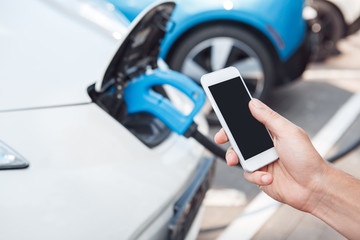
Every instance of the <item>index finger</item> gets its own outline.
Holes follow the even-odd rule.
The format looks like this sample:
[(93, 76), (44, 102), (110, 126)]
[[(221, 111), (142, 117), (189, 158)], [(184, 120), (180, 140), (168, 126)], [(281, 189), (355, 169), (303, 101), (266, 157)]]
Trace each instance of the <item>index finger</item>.
[(229, 141), (228, 137), (225, 132), (223, 128), (221, 128), (215, 135), (214, 139), (217, 144), (223, 144)]

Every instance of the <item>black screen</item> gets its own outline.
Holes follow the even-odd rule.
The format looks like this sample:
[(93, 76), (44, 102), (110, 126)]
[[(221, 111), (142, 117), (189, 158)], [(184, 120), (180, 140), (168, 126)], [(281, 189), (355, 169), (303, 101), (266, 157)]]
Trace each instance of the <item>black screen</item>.
[(251, 114), (248, 105), (250, 98), (240, 78), (238, 77), (210, 86), (209, 88), (217, 105), (233, 136), (235, 141), (241, 152), (245, 160), (250, 158), (274, 146), (273, 143), (264, 125), (256, 120)]

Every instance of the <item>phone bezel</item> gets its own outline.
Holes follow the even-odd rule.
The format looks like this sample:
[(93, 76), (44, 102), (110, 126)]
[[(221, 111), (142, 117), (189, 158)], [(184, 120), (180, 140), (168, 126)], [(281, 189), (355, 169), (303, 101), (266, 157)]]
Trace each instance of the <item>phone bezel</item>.
[[(252, 172), (278, 159), (278, 156), (274, 147), (268, 149), (246, 160), (244, 158), (234, 139), (232, 134), (225, 120), (222, 115), (214, 98), (213, 97), (209, 87), (216, 84), (230, 80), (234, 78), (239, 77), (249, 96), (249, 102), (252, 98), (252, 97), (245, 84), (238, 70), (234, 67), (229, 67), (224, 69), (223, 69), (203, 75), (201, 79), (201, 84), (204, 89), (207, 96), (217, 116), (229, 139), (231, 145), (238, 156), (241, 164), (244, 170), (248, 172)], [(266, 127), (266, 129), (271, 139), (273, 138)]]

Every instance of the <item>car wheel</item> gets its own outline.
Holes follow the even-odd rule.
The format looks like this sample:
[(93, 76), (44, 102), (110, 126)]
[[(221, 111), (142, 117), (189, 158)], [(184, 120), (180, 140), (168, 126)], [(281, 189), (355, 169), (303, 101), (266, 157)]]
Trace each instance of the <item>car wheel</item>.
[[(203, 74), (224, 68), (230, 66), (236, 67), (239, 71), (253, 97), (264, 100), (268, 95), (275, 81), (275, 61), (265, 44), (249, 31), (233, 26), (224, 24), (220, 24), (198, 30), (191, 33), (176, 46), (171, 54), (169, 65), (172, 69), (183, 73), (193, 79), (195, 82), (200, 83), (200, 79)], [(217, 118), (211, 113), (208, 118), (210, 124), (217, 123)]]
[(270, 91), (274, 81), (275, 70), (274, 62), (269, 52), (262, 42), (256, 37), (246, 30), (231, 26), (220, 25), (204, 28), (191, 34), (177, 45), (169, 63), (170, 67), (187, 75), (199, 84), (202, 75), (206, 73), (230, 66), (234, 66), (238, 68), (253, 97), (264, 99)]
[(345, 35), (346, 29), (346, 24), (343, 17), (341, 13), (335, 6), (330, 3), (326, 1), (318, 0), (313, 1), (309, 2), (309, 6), (313, 8), (317, 12), (317, 17), (309, 22), (310, 24), (312, 32), (315, 33), (317, 43), (314, 50), (313, 56), (313, 60), (318, 61), (322, 61), (332, 54), (337, 53), (336, 46), (337, 41), (341, 39)]

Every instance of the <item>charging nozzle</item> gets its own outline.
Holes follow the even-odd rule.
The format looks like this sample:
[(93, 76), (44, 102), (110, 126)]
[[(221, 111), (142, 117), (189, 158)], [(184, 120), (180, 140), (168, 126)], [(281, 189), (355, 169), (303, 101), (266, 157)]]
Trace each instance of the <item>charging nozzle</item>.
[[(155, 116), (165, 123), (171, 130), (181, 135), (183, 135), (192, 123), (195, 116), (201, 109), (206, 99), (205, 94), (201, 88), (189, 78), (175, 71), (156, 69), (149, 74), (145, 73), (131, 80), (125, 88), (124, 99), (127, 105), (127, 110), (129, 114), (140, 112), (146, 112)], [(169, 99), (153, 90), (153, 87), (166, 84), (176, 88), (186, 95), (194, 104), (192, 111), (187, 115), (185, 115), (175, 108)]]

